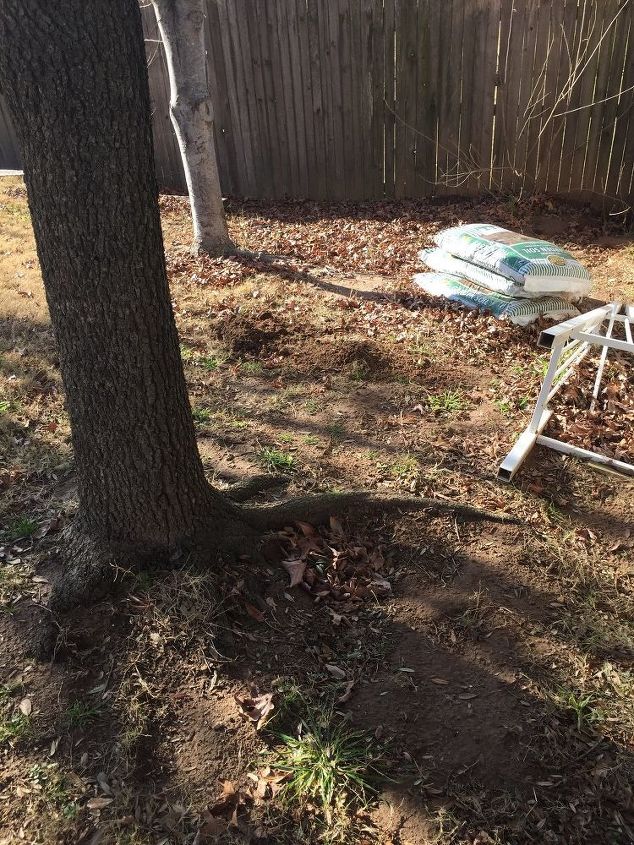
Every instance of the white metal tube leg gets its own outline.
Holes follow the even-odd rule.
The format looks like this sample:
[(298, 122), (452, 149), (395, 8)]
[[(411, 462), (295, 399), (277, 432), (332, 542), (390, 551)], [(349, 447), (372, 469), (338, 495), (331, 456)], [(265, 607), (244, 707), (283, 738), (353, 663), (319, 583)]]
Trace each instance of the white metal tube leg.
[[(591, 404), (590, 409), (593, 410), (598, 396), (604, 368), (606, 362), (608, 350), (608, 346), (606, 344), (602, 349), (596, 377), (592, 394), (593, 398)], [(615, 321), (616, 315), (620, 307), (620, 303), (614, 303), (606, 332), (605, 337), (611, 337)]]

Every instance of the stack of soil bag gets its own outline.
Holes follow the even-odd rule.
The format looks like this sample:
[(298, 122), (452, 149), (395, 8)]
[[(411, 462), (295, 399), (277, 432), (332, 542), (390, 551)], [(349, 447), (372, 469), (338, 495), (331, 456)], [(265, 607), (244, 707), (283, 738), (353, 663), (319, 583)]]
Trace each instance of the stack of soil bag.
[(543, 315), (557, 321), (579, 314), (573, 302), (588, 294), (592, 286), (590, 274), (572, 255), (554, 244), (521, 235), (491, 224), (469, 224), (444, 230), (435, 236), (436, 248), (422, 250), (418, 256), (433, 272), (417, 274), (413, 279), (416, 284), (431, 295), (442, 296), (471, 308), (485, 309), (500, 319), (506, 319), (524, 326)]

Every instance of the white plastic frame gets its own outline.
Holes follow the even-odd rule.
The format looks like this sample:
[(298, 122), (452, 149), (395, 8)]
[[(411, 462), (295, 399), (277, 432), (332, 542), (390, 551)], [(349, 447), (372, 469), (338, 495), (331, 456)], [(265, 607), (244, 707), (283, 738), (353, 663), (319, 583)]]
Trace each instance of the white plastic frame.
[[(634, 465), (545, 436), (542, 432), (553, 412), (547, 407), (549, 402), (567, 380), (576, 366), (585, 357), (592, 346), (602, 346), (593, 392), (593, 406), (599, 394), (601, 380), (609, 349), (615, 349), (634, 355), (634, 345), (632, 328), (634, 323), (634, 306), (611, 303), (579, 316), (568, 320), (541, 333), (537, 344), (552, 349), (549, 366), (530, 422), (500, 466), (497, 477), (510, 482), (536, 443), (569, 455), (607, 467), (626, 476), (634, 477)], [(616, 323), (623, 323), (626, 341), (611, 337)]]

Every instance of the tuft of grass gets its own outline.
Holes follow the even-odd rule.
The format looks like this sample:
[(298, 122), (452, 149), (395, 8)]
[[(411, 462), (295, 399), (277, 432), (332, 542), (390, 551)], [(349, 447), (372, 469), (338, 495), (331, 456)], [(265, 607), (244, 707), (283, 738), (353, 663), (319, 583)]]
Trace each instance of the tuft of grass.
[(334, 420), (325, 426), (325, 429), (329, 436), (334, 440), (340, 440), (345, 438), (346, 434), (346, 429), (344, 423), (340, 420)]
[(292, 454), (273, 448), (264, 448), (259, 452), (258, 457), (266, 469), (273, 472), (292, 472), (296, 466), (296, 459)]
[(214, 422), (220, 427), (224, 427), (239, 430), (247, 429), (249, 427), (250, 423), (248, 419), (243, 417), (239, 411), (232, 409), (231, 411), (225, 410), (218, 410), (210, 415)]
[(454, 620), (457, 627), (463, 631), (476, 635), (483, 629), (492, 609), (490, 604), (487, 600), (487, 595), (481, 585), (470, 597), (468, 603), (464, 609)]
[(209, 422), (211, 418), (211, 413), (208, 409), (200, 407), (193, 407), (192, 410), (192, 416), (195, 423), (200, 425), (205, 424)]
[(29, 772), (30, 778), (37, 791), (42, 797), (46, 805), (59, 810), (64, 818), (70, 820), (74, 819), (79, 811), (79, 807), (74, 799), (69, 781), (59, 770), (58, 765), (53, 763), (43, 764), (38, 763), (32, 766)]
[(376, 758), (372, 753), (368, 737), (360, 732), (352, 731), (344, 722), (333, 720), (333, 712), (323, 712), (301, 721), (297, 736), (279, 734), (280, 745), (276, 750), (277, 755), (272, 764), (275, 769), (287, 773), (288, 778), (282, 790), (282, 796), (294, 803), (301, 805), (312, 802), (328, 816), (334, 811), (342, 811), (352, 800), (365, 804), (369, 794), (375, 792), (370, 780), (380, 774), (375, 766)]
[(29, 517), (21, 517), (11, 523), (3, 533), (4, 539), (10, 542), (20, 539), (30, 538), (37, 528), (37, 522), (33, 519)]
[(240, 369), (245, 375), (249, 375), (254, 376), (261, 375), (263, 371), (263, 367), (260, 361), (243, 361), (240, 365)]
[(12, 404), (10, 401), (6, 400), (1, 400), (0, 403), (0, 415), (6, 414), (7, 413), (11, 410)]
[(307, 399), (304, 404), (304, 408), (309, 415), (315, 415), (323, 409), (323, 403), (318, 401), (314, 399)]
[(504, 416), (510, 416), (517, 411), (523, 411), (529, 406), (530, 400), (526, 397), (521, 397), (513, 402), (508, 398), (497, 400), (493, 403)]
[(596, 705), (599, 695), (595, 692), (588, 693), (574, 689), (569, 689), (561, 687), (552, 694), (552, 699), (556, 705), (569, 715), (573, 717), (578, 731), (589, 728), (594, 724), (603, 721), (604, 717), (602, 712)]
[(208, 372), (212, 372), (227, 361), (227, 355), (221, 352), (216, 352), (215, 354), (200, 357), (198, 361), (199, 365)]
[(403, 455), (396, 459), (390, 466), (390, 473), (396, 478), (402, 481), (412, 481), (418, 476), (420, 469), (418, 461), (412, 455)]
[(427, 397), (427, 403), (431, 410), (439, 412), (456, 412), (464, 410), (468, 408), (469, 402), (462, 392), (457, 390), (448, 390), (434, 395), (432, 394)]
[(201, 367), (207, 371), (211, 372), (216, 370), (219, 366), (220, 362), (218, 358), (214, 356), (206, 356), (200, 359), (200, 363)]
[(70, 729), (78, 728), (83, 728), (97, 719), (101, 713), (101, 709), (98, 707), (89, 703), (77, 700), (69, 706), (64, 715), (64, 720)]
[(17, 694), (22, 690), (23, 685), (21, 681), (13, 681), (6, 684), (0, 684), (0, 703), (4, 703)]
[(195, 351), (194, 349), (183, 344), (180, 344), (180, 351), (181, 357), (184, 362), (190, 361), (194, 358)]
[(20, 713), (0, 723), (0, 746), (6, 743), (16, 742), (28, 738), (31, 733), (31, 723), (29, 717)]

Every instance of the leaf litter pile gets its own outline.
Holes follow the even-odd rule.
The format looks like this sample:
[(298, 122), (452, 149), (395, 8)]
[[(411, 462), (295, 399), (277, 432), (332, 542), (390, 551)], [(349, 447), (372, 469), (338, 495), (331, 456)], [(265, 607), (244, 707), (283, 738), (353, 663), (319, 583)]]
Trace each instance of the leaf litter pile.
[(386, 562), (381, 548), (369, 542), (346, 536), (341, 523), (336, 517), (331, 517), (328, 526), (314, 527), (304, 522), (298, 522), (296, 528), (287, 528), (278, 535), (286, 554), (282, 564), (290, 576), (289, 587), (300, 586), (316, 601), (327, 599), (337, 602), (362, 602), (375, 600), (389, 596), (392, 588), (386, 577)]
[(602, 453), (611, 458), (634, 464), (634, 369), (629, 355), (611, 353), (604, 371), (598, 401), (594, 404), (592, 394), (596, 372), (596, 363), (583, 361), (576, 375), (562, 390), (554, 407), (554, 418), (550, 428), (562, 439), (574, 445)]

